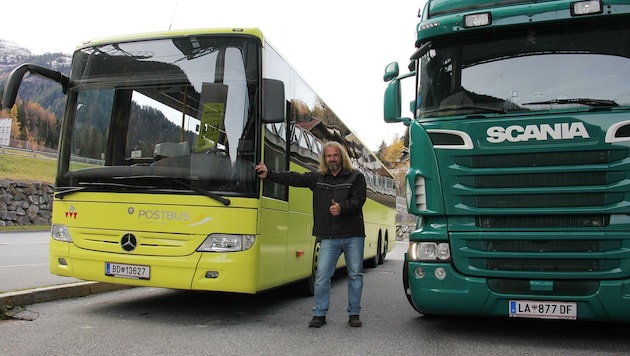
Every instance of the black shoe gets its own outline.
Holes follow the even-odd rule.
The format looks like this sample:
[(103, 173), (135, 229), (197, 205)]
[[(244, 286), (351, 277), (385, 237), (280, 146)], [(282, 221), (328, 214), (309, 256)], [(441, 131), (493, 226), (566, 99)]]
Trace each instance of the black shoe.
[(326, 324), (326, 317), (324, 316), (314, 316), (312, 320), (310, 321), (308, 326), (310, 327), (319, 328)]
[(348, 322), (349, 326), (354, 327), (360, 327), (362, 326), (362, 322), (359, 317), (359, 315), (350, 315), (349, 318)]

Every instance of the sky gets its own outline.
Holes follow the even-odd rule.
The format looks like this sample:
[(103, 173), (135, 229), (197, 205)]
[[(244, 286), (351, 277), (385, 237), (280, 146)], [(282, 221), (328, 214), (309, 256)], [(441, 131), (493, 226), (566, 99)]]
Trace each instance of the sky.
[[(323, 0), (310, 2), (295, 0), (117, 0), (100, 1), (68, 0), (45, 1), (39, 0), (11, 1), (3, 4), (3, 18), (0, 22), (0, 38), (19, 44), (35, 54), (58, 52), (71, 54), (76, 46), (83, 41), (114, 36), (146, 32), (201, 28), (230, 27), (258, 27), (272, 44), (321, 98), (361, 139), (369, 148), (375, 150), (384, 142), (389, 145), (397, 135), (402, 136), (406, 127), (401, 123), (387, 124), (383, 121), (383, 95), (386, 85), (382, 79), (385, 66), (392, 61), (399, 61), (401, 72), (406, 70), (409, 58), (414, 51), (415, 29), (419, 19), (416, 14), (425, 1), (401, 0)], [(412, 99), (408, 95), (403, 97), (403, 116), (412, 116), (404, 104)]]

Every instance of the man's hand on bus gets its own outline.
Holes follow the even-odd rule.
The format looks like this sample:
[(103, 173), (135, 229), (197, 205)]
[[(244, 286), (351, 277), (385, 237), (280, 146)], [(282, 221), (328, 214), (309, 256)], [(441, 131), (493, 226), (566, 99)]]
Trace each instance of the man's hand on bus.
[(265, 164), (261, 163), (260, 163), (255, 166), (255, 169), (257, 173), (259, 178), (263, 179), (266, 178), (268, 171), (268, 170)]
[(340, 215), (341, 209), (341, 208), (340, 204), (333, 199), (332, 198), (331, 203), (329, 210), (331, 215), (336, 216)]

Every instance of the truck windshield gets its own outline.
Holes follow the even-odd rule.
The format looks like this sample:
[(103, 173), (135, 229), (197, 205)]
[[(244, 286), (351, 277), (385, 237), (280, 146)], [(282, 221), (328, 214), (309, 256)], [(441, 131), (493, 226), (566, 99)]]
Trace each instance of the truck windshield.
[(619, 21), (611, 21), (607, 25), (594, 28), (590, 26), (577, 27), (559, 26), (495, 33), (433, 41), (432, 49), (421, 59), (416, 117), (432, 117), (473, 113), (507, 113), (513, 111), (528, 111), (575, 108), (630, 105), (630, 92), (626, 80), (630, 74), (630, 48), (627, 44), (630, 36), (630, 24)]
[(74, 54), (66, 114), (61, 142), (60, 161), (56, 184), (58, 188), (84, 187), (80, 190), (168, 191), (211, 192), (228, 195), (252, 195), (256, 192), (254, 164), (258, 152), (255, 148), (259, 138), (257, 134), (256, 94), (259, 82), (259, 41), (245, 36), (231, 37), (207, 35), (131, 42), (97, 44), (79, 49)]

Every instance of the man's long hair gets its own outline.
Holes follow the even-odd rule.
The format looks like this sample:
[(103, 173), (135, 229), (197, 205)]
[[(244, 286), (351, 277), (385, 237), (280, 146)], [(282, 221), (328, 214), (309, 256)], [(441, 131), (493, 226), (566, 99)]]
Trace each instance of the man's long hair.
[(352, 163), (348, 154), (346, 150), (339, 142), (333, 141), (329, 141), (323, 146), (322, 151), (320, 157), (319, 172), (323, 174), (328, 172), (328, 168), (326, 163), (325, 154), (326, 148), (331, 146), (335, 147), (339, 150), (342, 160), (342, 168), (352, 171), (354, 170)]

